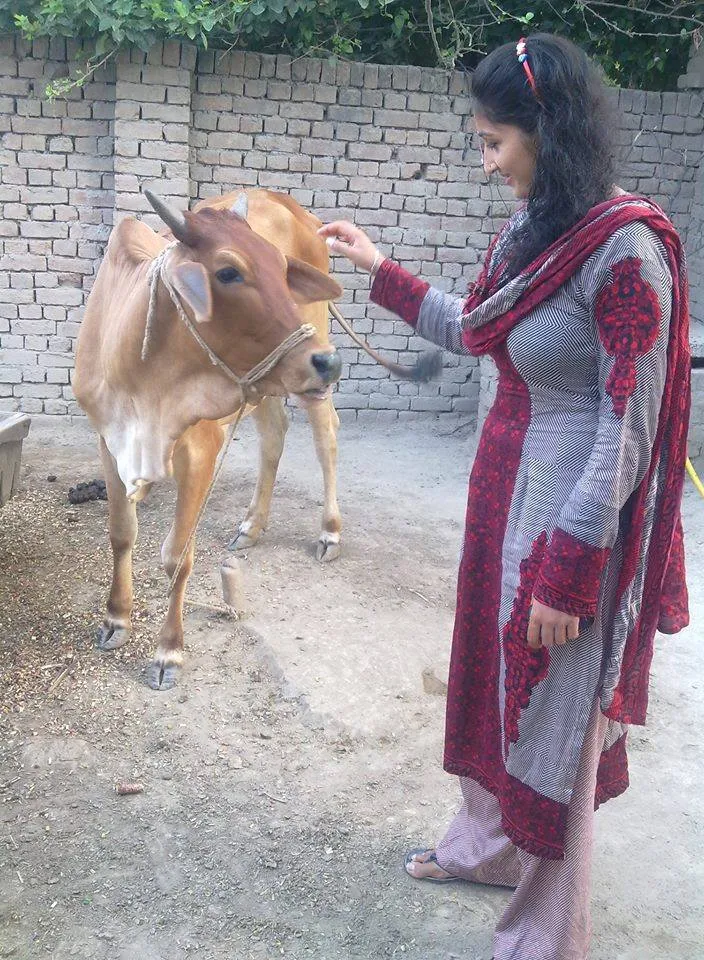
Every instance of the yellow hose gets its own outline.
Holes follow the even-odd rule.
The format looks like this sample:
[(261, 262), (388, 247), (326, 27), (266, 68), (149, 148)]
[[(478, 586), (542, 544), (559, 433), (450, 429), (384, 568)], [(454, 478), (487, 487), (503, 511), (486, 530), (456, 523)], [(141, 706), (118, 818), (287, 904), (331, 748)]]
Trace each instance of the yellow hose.
[(688, 474), (694, 485), (702, 497), (704, 497), (704, 485), (697, 474), (689, 458), (686, 458), (686, 469)]

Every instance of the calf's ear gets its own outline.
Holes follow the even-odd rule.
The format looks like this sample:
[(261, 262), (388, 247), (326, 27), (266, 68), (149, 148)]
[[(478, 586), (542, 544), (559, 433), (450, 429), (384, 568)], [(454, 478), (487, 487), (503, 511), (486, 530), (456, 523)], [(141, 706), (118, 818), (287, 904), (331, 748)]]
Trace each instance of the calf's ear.
[(208, 322), (212, 319), (212, 299), (208, 274), (202, 264), (191, 261), (184, 261), (179, 264), (171, 271), (170, 278), (175, 289), (185, 306), (189, 307), (197, 324)]
[(342, 296), (343, 290), (339, 283), (327, 274), (308, 264), (291, 256), (287, 256), (287, 280), (292, 299), (299, 305), (303, 305), (316, 302), (334, 300)]

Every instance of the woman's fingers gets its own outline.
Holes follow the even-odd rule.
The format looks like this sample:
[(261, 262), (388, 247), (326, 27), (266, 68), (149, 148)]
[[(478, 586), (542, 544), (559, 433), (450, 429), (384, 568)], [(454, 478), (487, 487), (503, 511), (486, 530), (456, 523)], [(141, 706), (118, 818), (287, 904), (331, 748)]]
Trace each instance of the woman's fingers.
[(555, 641), (555, 629), (554, 624), (542, 622), (540, 627), (541, 645), (546, 648), (552, 647)]
[(569, 641), (577, 639), (579, 634), (579, 619), (544, 605), (534, 599), (531, 609), (527, 633), (527, 644), (532, 649), (549, 648), (556, 645), (563, 645)]
[(317, 234), (324, 238), (333, 253), (346, 256), (351, 262), (365, 270), (371, 270), (378, 253), (377, 249), (365, 232), (348, 221), (341, 220), (325, 225), (318, 229)]
[(541, 645), (541, 628), (534, 607), (531, 612), (527, 634), (528, 645), (533, 649), (539, 649)]
[(336, 221), (325, 225), (318, 229), (318, 234), (323, 237), (342, 241), (349, 244), (353, 243), (355, 235), (362, 232), (351, 223), (347, 221)]

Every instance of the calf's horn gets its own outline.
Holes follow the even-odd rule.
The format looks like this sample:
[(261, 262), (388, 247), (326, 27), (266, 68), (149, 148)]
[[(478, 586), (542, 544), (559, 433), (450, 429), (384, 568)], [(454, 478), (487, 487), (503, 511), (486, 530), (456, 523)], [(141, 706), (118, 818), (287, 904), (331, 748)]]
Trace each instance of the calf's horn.
[(179, 240), (184, 240), (187, 234), (188, 229), (186, 220), (183, 212), (169, 207), (166, 203), (154, 194), (149, 189), (145, 189), (144, 194), (152, 207), (162, 220), (170, 229), (174, 235)]
[(248, 210), (248, 200), (247, 195), (243, 192), (241, 192), (236, 199), (234, 203), (230, 208), (230, 212), (245, 221), (247, 220)]

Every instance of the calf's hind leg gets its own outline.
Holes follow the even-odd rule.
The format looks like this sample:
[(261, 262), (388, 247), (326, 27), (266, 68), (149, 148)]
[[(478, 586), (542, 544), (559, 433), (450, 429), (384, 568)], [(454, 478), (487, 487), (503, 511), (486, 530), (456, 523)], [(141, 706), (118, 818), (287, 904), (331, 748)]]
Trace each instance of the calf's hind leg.
[[(213, 421), (200, 421), (185, 432), (176, 445), (173, 456), (174, 474), (177, 484), (177, 498), (174, 522), (162, 548), (162, 561), (169, 579), (173, 576), (185, 545), (192, 530), (211, 481), (216, 460), (224, 438), (223, 428)], [(187, 582), (193, 566), (194, 550), (194, 539), (192, 539), (171, 591), (166, 618), (159, 633), (158, 646), (147, 673), (147, 683), (154, 689), (165, 690), (174, 686), (183, 660), (183, 603)]]
[(267, 526), (271, 505), (274, 486), (288, 426), (288, 419), (281, 397), (265, 397), (252, 413), (259, 437), (259, 469), (255, 490), (245, 518), (240, 524), (237, 533), (229, 545), (229, 550), (240, 550), (249, 548), (258, 541)]
[(119, 476), (115, 462), (102, 437), (98, 443), (105, 476), (108, 497), (109, 533), (113, 557), (113, 570), (112, 581), (108, 597), (106, 615), (97, 637), (97, 647), (105, 652), (121, 647), (129, 638), (131, 633), (131, 617), (133, 601), (132, 554), (137, 535), (136, 503), (127, 500), (125, 488)]

